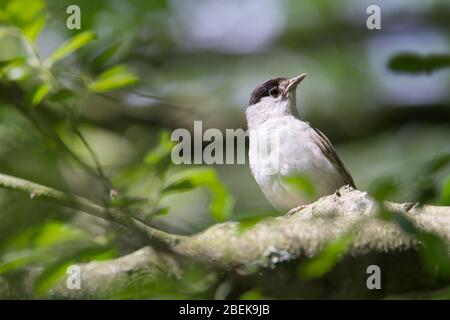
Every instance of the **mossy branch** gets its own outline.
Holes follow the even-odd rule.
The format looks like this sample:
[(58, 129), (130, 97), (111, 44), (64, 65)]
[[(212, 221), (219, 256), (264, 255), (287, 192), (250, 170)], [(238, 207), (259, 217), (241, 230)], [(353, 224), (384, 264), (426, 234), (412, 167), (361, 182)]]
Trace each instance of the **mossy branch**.
[[(146, 234), (150, 240), (165, 244), (170, 250), (161, 251), (154, 247), (145, 247), (131, 254), (113, 260), (80, 264), (82, 275), (82, 290), (68, 290), (63, 279), (52, 291), (51, 296), (68, 298), (107, 297), (136, 283), (149, 284), (162, 276), (176, 279), (193, 264), (203, 265), (218, 277), (225, 274), (238, 278), (239, 285), (267, 287), (274, 297), (284, 298), (315, 297), (345, 298), (352, 297), (378, 297), (410, 291), (430, 290), (442, 287), (442, 283), (438, 283), (424, 271), (418, 257), (419, 239), (403, 230), (395, 221), (383, 221), (378, 218), (379, 206), (367, 193), (343, 187), (333, 195), (326, 196), (290, 215), (266, 219), (243, 231), (238, 222), (228, 222), (215, 225), (198, 234), (184, 237), (166, 233), (143, 224), (120, 213), (116, 213), (119, 217), (110, 214), (108, 210), (84, 198), (71, 195), (21, 179), (0, 174), (0, 187), (27, 193), (33, 197), (91, 214), (98, 217), (119, 223), (132, 230), (137, 229)], [(350, 229), (354, 232), (354, 238), (343, 259), (331, 272), (318, 280), (311, 282), (299, 281), (296, 269), (287, 270), (286, 266), (297, 266), (301, 262), (320, 253), (325, 245), (347, 233)], [(409, 204), (386, 203), (385, 207), (407, 215), (418, 230), (436, 234), (450, 242), (450, 207), (420, 206)], [(383, 266), (383, 291), (369, 292), (365, 283), (367, 266), (372, 264)], [(333, 279), (345, 280), (345, 291), (338, 285), (329, 286)], [(399, 283), (395, 274), (403, 274)]]

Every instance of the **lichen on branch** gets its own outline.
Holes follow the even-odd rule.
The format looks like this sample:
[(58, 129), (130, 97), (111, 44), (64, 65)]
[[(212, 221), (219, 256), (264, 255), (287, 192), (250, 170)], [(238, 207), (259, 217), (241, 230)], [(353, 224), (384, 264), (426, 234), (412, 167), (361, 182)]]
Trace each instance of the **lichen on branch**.
[[(241, 230), (238, 222), (227, 222), (214, 225), (200, 233), (189, 236), (180, 236), (167, 233), (145, 225), (130, 217), (126, 222), (110, 216), (104, 208), (86, 199), (65, 193), (24, 180), (0, 174), (0, 187), (25, 192), (36, 198), (61, 205), (119, 223), (130, 229), (137, 227), (148, 235), (149, 241), (163, 242), (168, 250), (159, 250), (155, 247), (145, 247), (133, 253), (113, 260), (87, 263), (80, 265), (85, 285), (83, 290), (68, 290), (62, 281), (51, 292), (52, 296), (76, 298), (91, 297), (103, 298), (137, 281), (149, 281), (160, 276), (179, 277), (189, 265), (196, 264), (204, 266), (217, 275), (230, 274), (241, 279), (241, 285), (247, 282), (271, 287), (274, 295), (288, 298), (315, 297), (314, 293), (328, 288), (326, 296), (332, 297), (367, 296), (374, 293), (368, 293), (364, 283), (365, 269), (369, 265), (375, 263), (383, 265), (384, 273), (401, 272), (405, 281), (398, 282), (395, 277), (385, 278), (383, 295), (399, 293), (411, 290), (429, 289), (439, 285), (433, 280), (423, 282), (426, 274), (419, 262), (417, 252), (421, 245), (419, 237), (407, 232), (394, 220), (383, 220), (379, 218), (380, 204), (366, 193), (343, 186), (336, 194), (323, 197), (292, 214), (263, 220), (246, 230)], [(327, 276), (309, 283), (299, 280), (295, 269), (286, 272), (285, 266), (292, 266), (318, 255), (327, 244), (350, 232), (354, 236), (341, 262)], [(450, 243), (450, 207), (390, 203), (386, 201), (383, 205), (385, 210), (397, 212), (408, 218), (418, 230), (438, 235)], [(337, 274), (346, 282), (354, 280), (350, 283), (346, 283), (347, 289), (343, 291), (336, 285), (329, 287), (327, 283)], [(255, 269), (259, 271), (255, 277)]]

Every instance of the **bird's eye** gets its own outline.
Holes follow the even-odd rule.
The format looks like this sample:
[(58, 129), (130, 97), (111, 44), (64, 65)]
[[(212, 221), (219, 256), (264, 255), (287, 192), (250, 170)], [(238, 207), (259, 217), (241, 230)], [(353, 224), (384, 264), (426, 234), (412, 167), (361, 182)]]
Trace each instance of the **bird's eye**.
[(277, 97), (279, 94), (279, 89), (276, 87), (275, 87), (271, 89), (270, 88), (269, 95), (272, 97)]

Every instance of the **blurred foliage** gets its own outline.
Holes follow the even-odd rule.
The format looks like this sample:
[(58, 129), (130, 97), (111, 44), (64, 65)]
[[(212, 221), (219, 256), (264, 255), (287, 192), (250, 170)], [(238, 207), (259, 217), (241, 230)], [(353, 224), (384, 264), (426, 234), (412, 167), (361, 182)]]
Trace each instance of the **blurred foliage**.
[(422, 56), (412, 53), (403, 53), (395, 56), (390, 59), (389, 64), (389, 68), (396, 72), (417, 73), (430, 73), (436, 70), (450, 67), (450, 55), (434, 55)]
[(403, 231), (412, 235), (419, 240), (421, 244), (419, 252), (424, 267), (433, 275), (446, 279), (450, 279), (450, 244), (444, 239), (432, 233), (419, 230), (407, 216), (401, 213), (390, 211), (382, 208), (379, 215), (382, 220), (394, 221), (401, 227)]
[(311, 200), (315, 199), (316, 195), (316, 191), (314, 186), (308, 178), (301, 176), (297, 175), (295, 176), (291, 176), (284, 178), (283, 182), (289, 186), (294, 188), (296, 190), (300, 191), (305, 195), (307, 199)]
[(59, 47), (48, 57), (46, 59), (44, 63), (50, 68), (53, 64), (69, 55), (86, 45), (95, 39), (95, 35), (90, 31), (86, 31), (78, 34), (64, 43)]
[(180, 276), (176, 278), (167, 276), (149, 280), (141, 279), (132, 283), (125, 289), (118, 292), (113, 292), (109, 298), (114, 299), (205, 299), (213, 294), (217, 280), (215, 276), (199, 265), (193, 265), (186, 270), (184, 270)]
[(302, 279), (309, 280), (319, 278), (323, 276), (327, 273), (332, 270), (335, 265), (339, 262), (351, 245), (354, 237), (354, 234), (351, 230), (335, 240), (327, 244), (318, 255), (300, 264), (298, 269), (299, 277)]
[(46, 18), (45, 6), (43, 1), (12, 0), (6, 0), (2, 2), (3, 9), (0, 13), (0, 20), (7, 23), (20, 28), (24, 35), (32, 41), (34, 41), (45, 24)]
[[(46, 141), (55, 155), (65, 154), (64, 161), (58, 164), (62, 169), (55, 171), (55, 180), (66, 181), (67, 185), (63, 189), (81, 189), (82, 185), (94, 182), (99, 185), (112, 186), (103, 170), (108, 161), (97, 155), (98, 149), (94, 149), (89, 145), (100, 138), (101, 128), (82, 120), (77, 104), (89, 92), (102, 94), (136, 84), (140, 78), (124, 64), (111, 65), (110, 61), (117, 52), (118, 46), (114, 45), (89, 59), (84, 71), (73, 68), (76, 77), (67, 79), (68, 71), (64, 64), (73, 55), (96, 40), (94, 32), (89, 30), (80, 32), (67, 39), (43, 59), (36, 45), (36, 38), (45, 21), (45, 2), (37, 1), (27, 7), (27, 1), (10, 1), (2, 4), (0, 34), (0, 47), (9, 50), (1, 50), (1, 79), (4, 90), (10, 91), (9, 99), (5, 98), (2, 107), (8, 117), (14, 107), (30, 120), (31, 129), (43, 135), (39, 138)], [(29, 220), (23, 226), (11, 231), (0, 243), (0, 274), (11, 277), (25, 268), (40, 267), (44, 270), (34, 282), (34, 292), (37, 297), (45, 296), (54, 284), (64, 276), (68, 267), (75, 264), (95, 260), (109, 259), (117, 256), (120, 241), (114, 231), (100, 227), (96, 232), (83, 225), (79, 227), (72, 226), (68, 215), (63, 215), (49, 220), (45, 219), (34, 224)], [(128, 166), (121, 165), (111, 173), (113, 180), (118, 181), (122, 191), (117, 195), (108, 194), (99, 198), (106, 206), (130, 209), (132, 213), (148, 223), (155, 217), (169, 213), (169, 208), (159, 206), (159, 200), (169, 193), (179, 192), (181, 184), (183, 191), (204, 186), (211, 196), (211, 215), (218, 220), (228, 219), (232, 215), (233, 201), (226, 188), (212, 169), (193, 169), (179, 172), (166, 180), (166, 173), (171, 166), (170, 153), (173, 145), (167, 131), (163, 131), (152, 150), (135, 157)], [(132, 182), (144, 181), (152, 176), (160, 181), (160, 189), (156, 184), (134, 193)], [(14, 135), (21, 131), (5, 126), (4, 139), (18, 140)], [(129, 174), (133, 166), (143, 173), (133, 179)], [(89, 198), (100, 197), (101, 191), (88, 190)], [(110, 141), (117, 145), (117, 138), (108, 133)], [(193, 286), (192, 276), (187, 275), (187, 285)], [(54, 111), (61, 120), (48, 115)], [(36, 111), (22, 107), (38, 107)], [(79, 187), (68, 180), (74, 178)], [(96, 137), (91, 139), (89, 132), (95, 133)], [(35, 163), (45, 167), (44, 161)], [(177, 281), (178, 290), (182, 289)], [(157, 289), (153, 294), (159, 294)]]
[(450, 206), (450, 177), (448, 177), (443, 186), (442, 191), (440, 203), (441, 205)]
[(116, 89), (136, 83), (139, 79), (134, 74), (127, 70), (126, 66), (120, 65), (111, 68), (101, 73), (97, 79), (89, 85), (90, 89), (95, 92), (105, 92)]
[[(413, 182), (416, 192), (414, 199), (415, 200), (423, 204), (426, 203), (439, 203), (439, 197), (441, 186), (438, 181), (437, 177), (442, 176), (442, 172), (447, 172), (450, 167), (450, 153), (445, 153), (437, 156), (429, 162), (425, 163), (415, 178), (415, 181)], [(446, 190), (442, 189), (442, 193)]]
[(258, 216), (254, 216), (242, 218), (239, 221), (239, 225), (238, 232), (241, 233), (242, 233), (250, 229), (260, 222), (264, 220), (266, 217), (262, 215), (256, 215)]
[(219, 221), (223, 221), (229, 219), (233, 212), (234, 201), (224, 185), (220, 181), (216, 173), (213, 169), (193, 169), (189, 170), (185, 170), (171, 177), (163, 190), (163, 196), (175, 192), (190, 190), (197, 187), (203, 187), (207, 189), (211, 197), (210, 212), (213, 217)]
[(261, 290), (257, 288), (255, 288), (244, 293), (238, 298), (241, 300), (259, 300), (264, 299), (264, 296)]
[[(243, 112), (251, 90), (264, 79), (308, 72), (311, 78), (299, 88), (300, 115), (325, 132), (337, 145), (339, 153), (362, 190), (368, 190), (378, 200), (406, 201), (450, 205), (449, 78), (448, 8), (447, 1), (432, 1), (425, 6), (414, 0), (401, 7), (382, 1), (382, 32), (373, 33), (365, 28), (366, 7), (356, 0), (313, 2), (262, 0), (231, 1), (63, 0), (1, 0), (0, 8), (0, 172), (18, 176), (92, 199), (109, 207), (121, 208), (143, 221), (176, 233), (192, 234), (218, 221), (238, 220), (240, 232), (245, 232), (267, 217), (276, 215), (257, 187), (246, 166), (174, 167), (170, 160), (172, 145), (169, 130), (180, 127), (191, 129), (193, 120), (203, 120), (205, 127), (226, 128), (245, 127)], [(44, 296), (71, 264), (120, 256), (139, 246), (113, 228), (61, 208), (41, 203), (23, 196), (0, 190), (0, 274), (12, 280), (25, 270), (42, 267), (43, 272), (34, 285), (35, 297)], [(179, 279), (160, 279), (151, 283), (138, 283), (125, 291), (114, 293), (113, 298), (212, 298), (219, 281), (199, 267), (194, 267)], [(406, 217), (383, 211), (380, 218), (393, 220), (424, 243), (421, 256), (425, 266), (439, 277), (448, 278), (449, 263), (445, 243), (434, 235), (419, 233)], [(321, 278), (337, 264), (351, 244), (352, 237), (349, 233), (324, 247), (321, 253), (300, 265), (299, 274), (308, 279)], [(67, 5), (78, 4), (82, 12), (82, 30), (68, 30), (65, 25)], [(293, 177), (284, 182), (314, 198), (315, 188), (304, 177)], [(238, 295), (241, 299), (257, 299), (270, 296), (257, 287)]]
[(373, 182), (371, 186), (370, 187), (369, 192), (374, 198), (375, 199), (380, 202), (385, 200), (389, 197), (394, 195), (398, 190), (399, 187), (397, 182), (391, 177), (380, 177), (380, 178)]

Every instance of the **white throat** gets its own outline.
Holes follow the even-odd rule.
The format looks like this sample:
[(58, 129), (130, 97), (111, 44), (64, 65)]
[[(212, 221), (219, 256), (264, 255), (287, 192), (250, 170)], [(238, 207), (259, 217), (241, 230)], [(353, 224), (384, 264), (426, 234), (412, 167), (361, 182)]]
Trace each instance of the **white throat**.
[(296, 107), (296, 96), (294, 91), (287, 98), (281, 97), (276, 98), (270, 97), (271, 96), (262, 98), (259, 102), (253, 105), (248, 106), (246, 112), (247, 123), (250, 130), (255, 129), (268, 120), (286, 116), (293, 116), (298, 118), (298, 113)]

